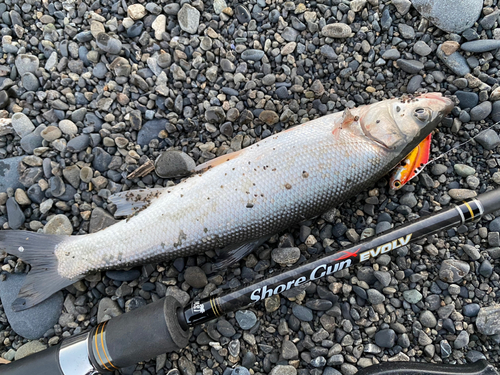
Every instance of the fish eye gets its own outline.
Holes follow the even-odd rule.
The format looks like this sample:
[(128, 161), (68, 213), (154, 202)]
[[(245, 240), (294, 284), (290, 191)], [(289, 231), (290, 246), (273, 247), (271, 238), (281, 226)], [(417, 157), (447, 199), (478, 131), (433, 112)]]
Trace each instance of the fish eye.
[(429, 110), (425, 108), (416, 108), (413, 113), (413, 116), (418, 120), (421, 122), (425, 122), (431, 119), (431, 114)]
[(394, 183), (394, 186), (397, 188), (401, 187), (401, 182), (398, 180), (397, 179)]

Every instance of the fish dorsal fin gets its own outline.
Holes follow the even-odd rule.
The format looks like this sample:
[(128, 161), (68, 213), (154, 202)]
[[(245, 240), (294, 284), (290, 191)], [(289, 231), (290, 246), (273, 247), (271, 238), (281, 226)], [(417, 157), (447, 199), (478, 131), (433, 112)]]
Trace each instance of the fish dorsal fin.
[(213, 159), (207, 161), (197, 166), (194, 170), (195, 173), (205, 172), (207, 170), (213, 168), (226, 162), (234, 159), (240, 156), (244, 150), (244, 149), (237, 151), (227, 154), (222, 155)]
[(169, 188), (154, 188), (150, 189), (144, 189), (130, 190), (114, 194), (108, 198), (110, 202), (116, 205), (117, 209), (114, 215), (117, 216), (127, 216), (132, 215), (145, 208), (154, 200), (160, 196), (164, 192), (169, 190)]

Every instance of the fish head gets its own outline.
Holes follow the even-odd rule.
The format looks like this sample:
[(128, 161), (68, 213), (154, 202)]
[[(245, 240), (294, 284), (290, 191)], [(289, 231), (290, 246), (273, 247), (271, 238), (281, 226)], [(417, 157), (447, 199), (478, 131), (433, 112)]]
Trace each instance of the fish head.
[(397, 99), (383, 101), (371, 106), (360, 115), (360, 121), (361, 127), (365, 135), (389, 151), (401, 154), (401, 159), (405, 156), (420, 143), (423, 139), (427, 137), (446, 115), (450, 113), (454, 106), (454, 101), (437, 93), (428, 93), (414, 97), (408, 96)]

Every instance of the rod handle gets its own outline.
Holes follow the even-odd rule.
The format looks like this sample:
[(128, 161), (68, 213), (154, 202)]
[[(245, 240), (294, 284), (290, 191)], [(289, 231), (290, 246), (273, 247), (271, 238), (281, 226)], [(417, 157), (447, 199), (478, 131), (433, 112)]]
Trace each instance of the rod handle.
[(35, 353), (24, 358), (13, 362), (9, 364), (0, 366), (0, 374), (5, 375), (25, 375), (29, 374), (46, 375), (65, 375), (62, 371), (59, 364), (59, 344), (42, 351)]
[(484, 213), (486, 214), (491, 213), (495, 211), (500, 210), (500, 188), (498, 188), (485, 193), (484, 193), (480, 195), (476, 198), (480, 202), (484, 209)]

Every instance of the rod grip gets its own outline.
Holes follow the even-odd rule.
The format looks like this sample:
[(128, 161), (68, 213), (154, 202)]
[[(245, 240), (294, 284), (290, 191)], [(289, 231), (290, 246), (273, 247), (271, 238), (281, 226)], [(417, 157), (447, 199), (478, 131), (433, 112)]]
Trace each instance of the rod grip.
[(174, 297), (168, 296), (156, 302), (121, 315), (97, 326), (91, 337), (90, 346), (94, 363), (104, 370), (112, 371), (118, 368), (130, 366), (138, 362), (148, 360), (162, 354), (182, 349), (188, 345), (190, 333), (188, 329), (184, 329), (180, 324), (178, 316), (183, 307)]
[(0, 365), (0, 373), (3, 375), (25, 375), (29, 374), (46, 375), (65, 375), (62, 371), (59, 364), (59, 345), (53, 346), (47, 349), (33, 354), (19, 360), (13, 362), (7, 365)]
[(386, 362), (361, 369), (358, 371), (357, 375), (499, 375), (493, 366), (484, 360), (480, 360), (474, 363), (461, 365), (440, 364), (436, 364), (421, 362)]

